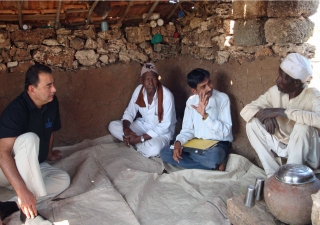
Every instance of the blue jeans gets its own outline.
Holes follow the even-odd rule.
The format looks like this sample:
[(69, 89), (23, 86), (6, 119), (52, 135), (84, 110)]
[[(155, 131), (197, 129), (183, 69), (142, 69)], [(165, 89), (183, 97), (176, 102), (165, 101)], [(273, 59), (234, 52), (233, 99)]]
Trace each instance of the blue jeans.
[(161, 150), (160, 155), (161, 159), (165, 162), (182, 167), (190, 169), (204, 169), (209, 170), (217, 168), (225, 159), (227, 157), (229, 148), (230, 148), (230, 143), (228, 142), (222, 142), (224, 143), (219, 143), (215, 146), (210, 148), (205, 151), (204, 152), (200, 151), (201, 153), (191, 153), (182, 151), (181, 155), (182, 159), (179, 159), (179, 163), (174, 160), (173, 157), (173, 149), (170, 149), (170, 146), (166, 146)]

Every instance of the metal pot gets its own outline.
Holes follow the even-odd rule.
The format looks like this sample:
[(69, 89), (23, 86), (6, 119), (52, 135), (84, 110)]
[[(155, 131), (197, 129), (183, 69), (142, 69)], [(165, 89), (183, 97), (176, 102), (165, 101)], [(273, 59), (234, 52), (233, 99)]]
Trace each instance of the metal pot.
[(287, 164), (278, 168), (274, 175), (266, 180), (264, 188), (264, 199), (271, 213), (279, 220), (285, 223), (298, 225), (309, 224), (311, 223), (311, 217), (312, 203), (311, 194), (317, 193), (320, 188), (320, 181), (315, 176), (312, 170), (306, 166), (298, 164)]

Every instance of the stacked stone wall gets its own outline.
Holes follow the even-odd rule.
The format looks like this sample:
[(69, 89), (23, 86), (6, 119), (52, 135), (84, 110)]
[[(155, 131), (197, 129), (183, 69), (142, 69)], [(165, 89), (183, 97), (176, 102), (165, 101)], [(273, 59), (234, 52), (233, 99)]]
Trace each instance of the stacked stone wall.
[[(140, 63), (148, 61), (157, 61), (175, 57), (180, 54), (189, 54), (198, 59), (207, 59), (219, 64), (227, 63), (230, 59), (235, 59), (241, 64), (243, 60), (251, 61), (261, 57), (277, 55), (284, 57), (289, 52), (297, 52), (309, 58), (315, 57), (315, 46), (305, 43), (313, 33), (314, 24), (307, 18), (315, 13), (318, 7), (319, 1), (236, 1), (228, 1), (196, 2), (193, 13), (185, 12), (185, 16), (176, 20), (174, 24), (169, 24), (159, 27), (151, 28), (148, 23), (135, 27), (111, 26), (110, 30), (101, 32), (93, 26), (82, 30), (73, 30), (62, 28), (58, 30), (50, 29), (34, 29), (25, 31), (19, 30), (18, 25), (7, 24), (5, 29), (0, 30), (0, 71), (17, 72), (25, 72), (26, 68), (35, 62), (46, 64), (57, 70), (86, 70), (92, 68), (100, 68), (117, 62), (129, 63), (133, 61)], [(156, 34), (161, 34), (163, 42), (156, 44), (151, 44), (151, 39)]]

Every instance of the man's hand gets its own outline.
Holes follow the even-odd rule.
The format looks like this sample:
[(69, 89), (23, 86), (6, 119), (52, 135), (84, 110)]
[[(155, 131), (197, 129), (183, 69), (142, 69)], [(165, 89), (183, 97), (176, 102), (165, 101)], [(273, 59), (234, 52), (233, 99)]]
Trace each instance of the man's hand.
[(267, 109), (262, 109), (257, 112), (255, 116), (256, 117), (258, 118), (260, 122), (264, 124), (264, 121), (269, 118), (274, 118), (279, 116), (282, 117), (287, 117), (285, 113), (285, 109), (281, 108), (265, 108)]
[(52, 151), (50, 155), (48, 154), (47, 160), (52, 161), (54, 161), (58, 160), (62, 158), (61, 151), (59, 150), (52, 150)]
[(131, 125), (130, 121), (126, 120), (123, 120), (123, 131), (124, 135), (123, 136), (123, 140), (126, 146), (130, 148), (131, 138), (134, 139), (137, 137), (137, 134), (130, 129), (130, 123)]
[(204, 117), (206, 113), (205, 109), (208, 104), (209, 98), (211, 96), (206, 95), (204, 92), (200, 92), (199, 97), (199, 103), (197, 107), (195, 105), (191, 105), (191, 107), (195, 109), (202, 117)]
[(18, 193), (17, 192), (18, 197), (18, 201), (20, 208), (26, 216), (28, 218), (33, 218), (37, 216), (37, 212), (36, 205), (37, 201), (34, 195), (26, 188)]
[(174, 145), (173, 158), (175, 161), (179, 163), (179, 159), (182, 159), (181, 155), (182, 153), (182, 149), (180, 141), (176, 141)]
[(276, 118), (268, 118), (264, 120), (264, 124), (267, 131), (269, 133), (272, 135), (275, 133), (276, 129), (279, 129), (279, 126), (277, 121)]

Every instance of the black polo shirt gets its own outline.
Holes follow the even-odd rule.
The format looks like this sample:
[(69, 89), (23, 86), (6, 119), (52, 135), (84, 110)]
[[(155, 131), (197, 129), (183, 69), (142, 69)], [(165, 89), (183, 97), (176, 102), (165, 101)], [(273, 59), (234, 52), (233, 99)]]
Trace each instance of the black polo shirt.
[(16, 137), (20, 135), (28, 132), (32, 132), (38, 135), (39, 139), (40, 137), (39, 155), (38, 159), (40, 164), (45, 161), (47, 157), (50, 143), (50, 138), (53, 131), (58, 131), (61, 127), (59, 109), (59, 105), (57, 97), (55, 95), (52, 101), (44, 105), (43, 105), (41, 109), (37, 108), (25, 90), (23, 93), (10, 103), (7, 107), (3, 112), (1, 116), (0, 123), (0, 138)]

